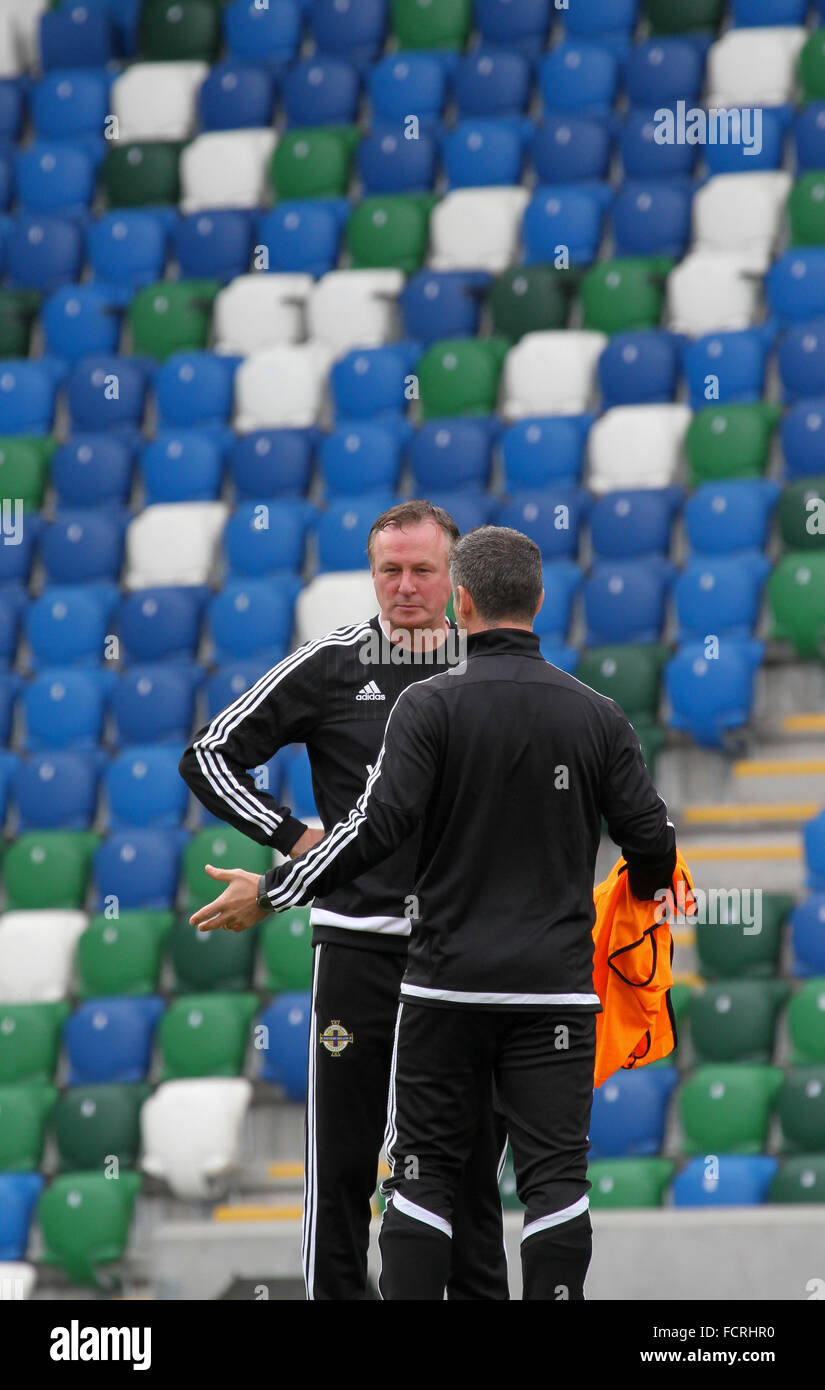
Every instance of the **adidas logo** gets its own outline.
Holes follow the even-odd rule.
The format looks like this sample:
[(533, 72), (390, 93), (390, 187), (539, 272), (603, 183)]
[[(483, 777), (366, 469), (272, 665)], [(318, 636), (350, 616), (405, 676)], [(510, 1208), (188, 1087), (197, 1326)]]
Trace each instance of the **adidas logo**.
[(356, 697), (356, 700), (386, 700), (385, 694), (380, 691), (375, 682), (371, 680), (360, 690)]

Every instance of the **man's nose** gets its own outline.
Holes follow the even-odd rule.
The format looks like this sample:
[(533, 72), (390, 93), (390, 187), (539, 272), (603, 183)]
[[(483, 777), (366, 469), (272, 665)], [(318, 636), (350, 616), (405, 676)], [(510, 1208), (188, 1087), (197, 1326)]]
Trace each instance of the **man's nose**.
[(399, 590), (405, 594), (409, 594), (415, 591), (415, 581), (414, 577), (411, 573), (403, 572), (399, 586)]

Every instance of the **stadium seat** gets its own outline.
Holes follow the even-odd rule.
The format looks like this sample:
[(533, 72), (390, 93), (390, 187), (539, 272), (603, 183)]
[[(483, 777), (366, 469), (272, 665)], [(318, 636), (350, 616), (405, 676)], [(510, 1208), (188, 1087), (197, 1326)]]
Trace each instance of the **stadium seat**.
[[(55, 443), (51, 438), (28, 438), (24, 436), (8, 436), (0, 440), (0, 480), (5, 498), (20, 500), (24, 513), (28, 513), (30, 522), (34, 520), (32, 513), (40, 512)], [(23, 544), (22, 531), (18, 535), (19, 544)], [(2, 573), (3, 582), (11, 576), (6, 573)]]
[(221, 31), (220, 12), (207, 0), (173, 0), (144, 0), (140, 15), (139, 40), (141, 52), (146, 58), (168, 61), (198, 59), (210, 62), (216, 58), (221, 45)]
[[(346, 195), (350, 181), (352, 161), (359, 138), (356, 126), (340, 126), (291, 128), (280, 139), (270, 159), (269, 174), (277, 199), (339, 198)], [(263, 196), (256, 201), (264, 202)]]
[[(0, 591), (0, 669), (4, 670), (15, 662), (20, 628), (20, 615), (21, 607), (27, 606), (24, 596), (18, 587), (12, 586)], [(18, 547), (4, 547), (11, 553), (17, 552)], [(29, 562), (33, 547), (29, 543)]]
[(825, 892), (816, 892), (794, 907), (790, 917), (791, 941), (793, 952), (793, 970), (795, 975), (803, 977), (819, 975), (825, 975)]
[(282, 96), (288, 126), (307, 127), (353, 123), (357, 118), (360, 101), (360, 84), (357, 69), (344, 57), (315, 54), (311, 57), (291, 65), (284, 78)]
[(51, 214), (82, 217), (88, 210), (93, 198), (95, 177), (93, 156), (79, 143), (38, 140), (14, 156), (14, 174), (16, 199), (21, 209), (35, 216)]
[(219, 130), (233, 130), (264, 127), (272, 123), (275, 92), (273, 76), (264, 66), (253, 66), (254, 60), (248, 61), (229, 59), (212, 66), (200, 87), (198, 95), (201, 128), (205, 132)]
[(227, 510), (225, 502), (160, 503), (147, 507), (129, 523), (126, 539), (126, 557), (123, 576), (124, 587), (132, 590), (153, 587), (207, 584), (216, 563), (220, 538), (226, 522)]
[(91, 858), (98, 841), (97, 836), (85, 831), (59, 831), (40, 830), (18, 835), (5, 855), (4, 872), (6, 891), (6, 910), (22, 910), (46, 908), (82, 908), (85, 900)]
[(165, 502), (210, 501), (216, 500), (220, 492), (223, 468), (223, 453), (218, 439), (210, 431), (188, 430), (161, 430), (150, 444), (143, 449), (140, 461), (140, 475), (144, 490), (144, 506)]
[(754, 402), (762, 399), (768, 354), (772, 346), (774, 333), (771, 325), (733, 333), (716, 333), (696, 339), (685, 346), (683, 360), (692, 409), (700, 409), (707, 403)]
[(644, 645), (616, 644), (591, 647), (582, 652), (577, 668), (577, 679), (618, 703), (635, 727), (655, 722), (659, 706), (662, 668), (668, 654), (668, 648), (662, 644), (652, 643)]
[[(184, 918), (180, 918), (173, 925), (166, 944), (168, 956), (174, 969), (177, 992), (184, 993), (247, 990), (251, 988), (257, 941), (257, 930), (253, 929), (240, 933), (201, 932)], [(212, 880), (210, 887), (200, 901), (195, 900), (197, 907), (212, 899), (218, 889)]]
[(549, 112), (534, 127), (531, 149), (537, 181), (540, 185), (569, 185), (581, 180), (605, 181), (609, 172), (612, 138), (608, 118), (585, 115), (573, 112), (558, 114)]
[(237, 1162), (241, 1127), (251, 1100), (252, 1084), (245, 1078), (201, 1078), (194, 1080), (176, 1080), (164, 1082), (144, 1105), (139, 1119), (143, 1146), (142, 1169), (154, 1177), (165, 1181), (174, 1195), (184, 1199), (204, 1199), (215, 1193)]
[(779, 1161), (774, 1157), (759, 1154), (751, 1157), (729, 1154), (719, 1158), (717, 1170), (709, 1173), (705, 1158), (695, 1158), (675, 1177), (671, 1189), (673, 1206), (680, 1207), (712, 1206), (727, 1207), (759, 1205), (766, 1201), (768, 1192), (779, 1168)]
[(402, 465), (401, 442), (397, 432), (385, 425), (366, 421), (356, 424), (340, 425), (324, 438), (319, 455), (321, 480), (327, 497), (348, 496), (388, 489), (396, 490)]
[(167, 232), (162, 219), (149, 210), (126, 209), (107, 213), (90, 223), (87, 234), (88, 256), (95, 278), (105, 285), (121, 286), (125, 289), (136, 290), (161, 279), (165, 265)]
[(438, 149), (435, 136), (422, 129), (416, 139), (406, 139), (403, 128), (382, 127), (365, 136), (357, 149), (357, 167), (365, 194), (372, 195), (424, 192), (433, 188), (436, 180)]
[(691, 559), (675, 581), (673, 597), (679, 627), (678, 640), (685, 642), (702, 642), (710, 634), (732, 638), (746, 638), (752, 635), (760, 613), (763, 587), (770, 571), (770, 563), (762, 553), (752, 550), (744, 550), (734, 555), (716, 555)]
[(444, 135), (441, 144), (442, 158), (448, 186), (453, 189), (519, 184), (524, 162), (524, 131), (522, 122), (504, 117), (476, 117), (462, 120)]
[(0, 1258), (4, 1261), (19, 1261), (24, 1258), (29, 1242), (29, 1231), (35, 1208), (45, 1180), (41, 1173), (1, 1173), (0, 1178)]
[(150, 375), (148, 366), (132, 358), (115, 354), (91, 354), (80, 359), (71, 370), (67, 384), (67, 401), (73, 430), (129, 432), (140, 428), (147, 400)]
[(298, 342), (306, 336), (305, 325), (306, 304), (313, 285), (312, 277), (305, 274), (268, 274), (250, 273), (238, 277), (219, 293), (215, 302), (213, 326), (216, 352), (229, 355), (246, 356), (258, 350), (281, 343)]
[(253, 0), (232, 0), (223, 11), (224, 34), (231, 57), (265, 66), (275, 74), (279, 74), (299, 51), (301, 38), (301, 7), (288, 0), (270, 0), (265, 8), (258, 7)]
[(34, 668), (39, 668), (87, 662), (99, 662), (107, 633), (108, 607), (97, 587), (72, 586), (48, 587), (27, 606), (24, 617), (25, 635), (31, 649)]
[(821, 1203), (825, 1192), (825, 1159), (820, 1155), (806, 1155), (787, 1159), (781, 1166), (770, 1183), (767, 1200), (771, 1203), (788, 1202), (795, 1204), (806, 1202)]
[(756, 890), (732, 899), (723, 889), (716, 894), (715, 920), (697, 921), (695, 926), (697, 954), (702, 975), (707, 979), (731, 980), (772, 978), (777, 972), (782, 942), (782, 927), (792, 907), (793, 899), (784, 894), (764, 893), (757, 899)]
[(705, 159), (710, 175), (754, 173), (780, 170), (784, 160), (785, 137), (790, 113), (787, 107), (761, 108), (758, 116), (746, 107), (731, 107), (724, 118), (731, 136), (729, 140), (722, 136), (716, 142), (708, 142), (705, 147)]
[(735, 28), (729, 30), (710, 47), (707, 65), (707, 105), (717, 107), (728, 107), (737, 105), (778, 106), (793, 100), (797, 61), (806, 39), (806, 30), (801, 26), (772, 26), (761, 28)]
[(690, 239), (691, 223), (691, 194), (689, 189), (667, 181), (648, 180), (647, 182), (627, 182), (616, 199), (611, 213), (615, 240), (614, 250), (617, 257), (663, 257), (675, 259), (681, 258)]
[(198, 589), (182, 587), (158, 587), (146, 588), (121, 599), (117, 616), (117, 629), (124, 649), (123, 656), (129, 664), (194, 659), (200, 636), (200, 624), (203, 595)]
[(262, 1050), (261, 1080), (270, 1082), (284, 1089), (286, 1100), (296, 1103), (304, 1103), (306, 1098), (306, 1055), (311, 1018), (311, 997), (309, 993), (289, 991), (278, 995), (261, 1013), (257, 1026), (265, 1030), (263, 1036), (267, 1044)]
[(354, 571), (319, 573), (299, 594), (296, 604), (296, 641), (300, 643), (317, 640), (336, 628), (363, 621), (364, 614), (374, 612), (375, 608), (374, 588), (369, 570), (364, 567)]
[(821, 657), (825, 640), (825, 555), (811, 552), (792, 552), (782, 557), (776, 565), (768, 581), (768, 596), (773, 618), (775, 636), (790, 642), (801, 659)]
[(300, 572), (303, 567), (307, 527), (310, 511), (305, 504), (288, 501), (241, 504), (228, 520), (223, 539), (224, 551), (231, 574), (261, 577), (283, 571)]
[(227, 994), (190, 994), (173, 1001), (162, 1017), (159, 1028), (159, 1042), (162, 1060), (164, 1081), (190, 1077), (236, 1076), (242, 1071), (249, 1038), (250, 1025), (258, 1007), (257, 995), (249, 993)]
[(0, 1114), (2, 1121), (0, 1128), (0, 1173), (28, 1173), (37, 1170), (41, 1165), (46, 1126), (57, 1097), (56, 1088), (44, 1085), (32, 1086), (0, 1086)]
[(228, 470), (234, 484), (238, 499), (251, 499), (305, 496), (313, 466), (313, 451), (314, 439), (312, 430), (277, 430), (256, 431), (233, 438), (226, 457)]
[[(169, 142), (184, 141), (194, 136), (197, 121), (197, 98), (200, 87), (208, 72), (207, 61), (149, 61), (132, 64), (113, 81), (111, 92), (111, 110), (117, 121), (117, 139), (124, 142), (163, 141)], [(182, 4), (191, 4), (194, 0), (182, 0)], [(163, 5), (164, 0), (154, 0)]]
[(673, 401), (677, 392), (681, 366), (678, 340), (671, 334), (657, 330), (614, 334), (599, 358), (598, 375), (603, 409), (632, 404), (667, 404)]
[(765, 284), (770, 312), (783, 325), (825, 315), (825, 247), (818, 246), (809, 250), (793, 251), (779, 257), (772, 265), (766, 277)]
[(43, 829), (83, 830), (91, 828), (95, 818), (100, 767), (95, 757), (69, 750), (52, 750), (46, 753), (36, 754), (18, 764), (12, 778), (12, 792), (18, 816), (20, 830)]
[(410, 275), (419, 269), (427, 254), (430, 215), (434, 198), (427, 194), (398, 194), (364, 198), (354, 208), (346, 228), (346, 243), (354, 269), (371, 269), (392, 268)]
[(793, 1064), (825, 1063), (825, 1032), (822, 1025), (822, 1017), (825, 1012), (825, 977), (819, 976), (807, 979), (793, 995), (788, 1006), (786, 1018), (792, 1052)]
[(693, 200), (694, 251), (699, 254), (713, 252), (734, 252), (753, 258), (754, 268), (767, 268), (784, 219), (785, 205), (792, 183), (791, 175), (783, 171), (713, 175), (697, 192)]
[(329, 272), (318, 281), (309, 297), (307, 309), (307, 331), (309, 338), (326, 346), (332, 355), (339, 356), (352, 348), (378, 346), (396, 336), (397, 298), (404, 286), (404, 278), (400, 271), (391, 269), (349, 269)]
[[(0, 673), (0, 737), (6, 747), (11, 740), (11, 734), (15, 704), (20, 688), (21, 682), (19, 677), (13, 673)], [(11, 774), (11, 764), (9, 764), (9, 771), (4, 774), (4, 783), (3, 798), (7, 797), (8, 787), (8, 779)]]
[(390, 29), (400, 49), (458, 50), (463, 47), (472, 26), (472, 0), (445, 0), (438, 6), (430, 6), (427, 0), (391, 0), (390, 11)]
[(768, 26), (780, 23), (784, 25), (804, 25), (808, 6), (805, 0), (766, 0), (733, 0), (732, 15), (733, 22), (737, 27), (756, 26)]
[[(325, 346), (313, 341), (297, 344), (281, 344), (258, 350), (243, 360), (236, 374), (234, 428), (241, 433), (269, 429), (306, 428), (315, 424), (321, 409), (329, 352)], [(279, 380), (280, 390), (276, 395), (272, 390), (272, 379)]]
[(619, 67), (616, 56), (607, 45), (596, 42), (565, 39), (549, 53), (543, 56), (537, 66), (537, 80), (546, 111), (573, 111), (591, 115), (609, 114), (617, 90)]
[(669, 111), (676, 120), (675, 102), (654, 111), (643, 110), (629, 110), (618, 127), (617, 142), (622, 162), (625, 180), (642, 182), (666, 180), (685, 186), (691, 180), (697, 160), (696, 146), (676, 140), (657, 139), (657, 134), (667, 127), (663, 124)]
[(821, 525), (817, 523), (817, 509), (821, 509), (825, 478), (815, 476), (786, 485), (781, 492), (777, 513), (781, 538), (786, 549), (798, 552), (809, 550), (821, 550), (825, 544), (825, 537)]
[(116, 352), (120, 335), (120, 317), (122, 310), (122, 297), (109, 286), (91, 285), (63, 286), (52, 294), (43, 307), (41, 320), (47, 351), (68, 362), (77, 362), (81, 357), (90, 353), (103, 354)]
[[(204, 866), (207, 862), (218, 868), (240, 867), (259, 874), (267, 873), (272, 866), (272, 852), (269, 847), (255, 843), (235, 828), (224, 824), (199, 831), (189, 842), (183, 855), (182, 872), (185, 891), (184, 911), (190, 915), (215, 896), (216, 882), (206, 874)], [(214, 933), (202, 933), (201, 937), (214, 937)]]
[(694, 992), (691, 998), (689, 1012), (691, 1039), (695, 1056), (699, 1062), (742, 1062), (755, 1063), (770, 1062), (773, 1056), (777, 1016), (787, 997), (788, 987), (782, 980), (727, 980)]
[(608, 340), (602, 333), (565, 331), (528, 333), (507, 354), (502, 373), (502, 397), (501, 414), (507, 422), (541, 414), (577, 415), (587, 410), (593, 394), (597, 361)]
[(577, 274), (557, 269), (553, 266), (532, 265), (515, 267), (497, 276), (490, 286), (487, 297), (494, 333), (515, 342), (527, 333), (563, 329), (567, 325)]
[(209, 603), (208, 622), (215, 649), (215, 659), (220, 662), (256, 657), (273, 665), (286, 654), (292, 632), (295, 597), (301, 586), (298, 578), (290, 575), (270, 576), (264, 579), (246, 578), (230, 579)]
[(334, 363), (329, 374), (329, 388), (332, 399), (335, 419), (340, 420), (373, 418), (398, 420), (405, 413), (411, 374), (417, 354), (410, 353), (403, 344), (395, 344), (388, 347), (352, 350)]
[(749, 720), (753, 697), (755, 673), (761, 663), (763, 648), (760, 642), (726, 639), (720, 643), (718, 655), (709, 659), (704, 643), (690, 643), (681, 647), (665, 670), (665, 683), (672, 710), (669, 722), (673, 728), (689, 732), (696, 742), (708, 747), (723, 748), (728, 743), (731, 731), (741, 729)]
[(497, 511), (496, 524), (521, 530), (537, 544), (544, 560), (576, 559), (580, 531), (588, 496), (569, 485), (558, 484), (552, 488), (515, 494), (510, 500), (501, 504)]
[(583, 576), (577, 564), (569, 560), (560, 560), (543, 565), (544, 600), (534, 622), (534, 629), (543, 644), (551, 642), (563, 643), (566, 639), (571, 623), (571, 610), (576, 595), (581, 587)]
[(83, 6), (74, 6), (43, 13), (40, 19), (40, 52), (44, 70), (61, 69), (78, 66), (88, 66), (103, 69), (115, 55), (114, 49), (115, 37), (109, 18), (102, 9)]
[(771, 480), (761, 479), (737, 479), (701, 485), (688, 500), (684, 513), (686, 534), (694, 555), (723, 555), (746, 550), (763, 550), (768, 538), (771, 516), (779, 495), (779, 486)]
[(260, 951), (266, 973), (265, 988), (274, 993), (293, 991), (307, 992), (311, 989), (313, 958), (308, 907), (299, 907), (268, 916), (262, 924)]
[(745, 252), (690, 252), (667, 276), (667, 317), (670, 330), (696, 338), (704, 334), (746, 329), (757, 322), (762, 272), (755, 271), (753, 257)]
[(594, 416), (585, 414), (571, 416), (527, 417), (503, 430), (498, 441), (504, 472), (505, 491), (540, 489), (546, 484), (556, 482), (578, 482), (581, 476), (585, 445)]
[(664, 38), (657, 37), (635, 44), (628, 56), (625, 67), (625, 86), (631, 106), (652, 110), (682, 99), (689, 105), (696, 102), (701, 93), (703, 78), (703, 59), (699, 46), (687, 39), (678, 37)]
[(673, 1160), (662, 1158), (641, 1159), (621, 1158), (592, 1161), (588, 1165), (588, 1177), (591, 1183), (589, 1198), (590, 1205), (594, 1210), (657, 1207), (664, 1205), (665, 1192), (671, 1181), (676, 1166)]
[(317, 51), (345, 57), (360, 70), (366, 69), (373, 70), (373, 64), (383, 45), (387, 22), (387, 11), (383, 0), (340, 0), (316, 0), (309, 15), (312, 32)]
[(70, 1086), (100, 1083), (131, 1083), (145, 1080), (150, 1066), (154, 1031), (164, 1009), (163, 1000), (157, 996), (100, 998), (81, 1003), (66, 1022), (63, 1033), (63, 1043), (69, 1063), (68, 1081)]
[[(0, 358), (28, 358), (30, 349), (32, 329), (37, 318), (42, 296), (35, 290), (14, 288), (0, 289)], [(52, 343), (48, 343), (49, 351), (53, 350)]]
[(502, 50), (482, 50), (460, 57), (450, 77), (459, 117), (516, 116), (524, 112), (529, 102), (530, 66), (525, 57), (515, 51)]
[(174, 142), (151, 141), (125, 142), (111, 145), (106, 154), (101, 173), (103, 189), (108, 206), (117, 209), (176, 204), (180, 194), (180, 143)]
[(366, 543), (369, 530), (375, 517), (396, 503), (392, 493), (378, 494), (373, 493), (362, 496), (336, 499), (321, 513), (317, 525), (319, 572), (367, 569)]
[(180, 177), (181, 185), (180, 210), (184, 215), (219, 208), (239, 209), (259, 207), (268, 201), (268, 165), (276, 144), (276, 133), (267, 127), (228, 131), (211, 131), (200, 134), (183, 149), (180, 161)]
[(560, 255), (564, 252), (568, 264), (578, 267), (589, 265), (597, 255), (611, 197), (608, 185), (582, 182), (567, 186), (539, 187), (533, 194), (524, 212), (522, 228), (526, 264), (558, 265)]
[(65, 1000), (51, 1003), (10, 1004), (0, 1005), (0, 1084), (17, 1086), (50, 1085), (55, 1075), (60, 1047), (60, 1030), (71, 1008)]
[(0, 918), (0, 995), (3, 1003), (47, 1003), (65, 998), (70, 992), (73, 956), (76, 942), (88, 923), (84, 913), (71, 910), (59, 911), (42, 911), (5, 912)]
[(182, 352), (174, 354), (164, 362), (154, 379), (159, 426), (188, 427), (225, 426), (232, 411), (233, 389), (237, 359), (222, 358), (210, 352)]
[(122, 911), (130, 909), (163, 910), (172, 906), (177, 893), (179, 860), (181, 849), (181, 839), (173, 833), (154, 830), (134, 829), (108, 835), (96, 854), (93, 874), (98, 906), (105, 905), (106, 899), (116, 898)]
[(702, 482), (733, 478), (755, 478), (763, 474), (767, 466), (772, 435), (781, 415), (781, 408), (771, 403), (763, 402), (752, 404), (712, 405), (694, 414), (687, 431), (685, 445), (691, 479), (694, 487)]
[(164, 941), (174, 920), (171, 912), (125, 910), (113, 919), (104, 913), (94, 916), (78, 940), (75, 955), (75, 968), (77, 976), (77, 993), (80, 999), (111, 997), (123, 995), (151, 995), (157, 993)]
[(219, 666), (207, 680), (204, 687), (207, 717), (211, 719), (258, 681), (269, 669), (268, 662), (255, 658), (229, 662)]
[(605, 412), (593, 425), (588, 440), (589, 468), (588, 486), (597, 496), (625, 487), (644, 487), (661, 488), (671, 486), (679, 471), (679, 462), (690, 415), (688, 407), (682, 404), (618, 406)]
[(130, 1085), (98, 1085), (76, 1086), (62, 1093), (55, 1110), (53, 1120), (60, 1167), (77, 1172), (100, 1170), (115, 1157), (120, 1168), (135, 1169), (140, 1145), (140, 1111), (152, 1090), (148, 1085), (139, 1083)]
[(0, 364), (0, 435), (34, 434), (48, 434), (52, 426), (56, 404), (56, 394), (60, 373), (56, 359), (42, 359), (38, 361), (10, 360)]
[(798, 171), (802, 173), (812, 170), (818, 171), (825, 167), (825, 104), (822, 100), (810, 101), (795, 112), (793, 126), (793, 133)]
[(797, 1067), (786, 1075), (776, 1097), (776, 1112), (781, 1125), (785, 1149), (807, 1153), (825, 1153), (825, 1069), (821, 1066)]
[(44, 527), (40, 545), (40, 557), (48, 582), (58, 584), (86, 583), (101, 580), (116, 580), (120, 572), (123, 542), (123, 529), (122, 518), (101, 508), (63, 511)]
[(417, 430), (410, 443), (408, 458), (413, 477), (413, 487), (416, 495), (428, 496), (431, 491), (444, 487), (457, 490), (468, 489), (484, 489), (488, 483), (492, 465), (491, 454), (492, 440), (486, 421), (463, 418), (446, 418), (426, 422)]
[(783, 1073), (778, 1067), (730, 1063), (698, 1067), (681, 1085), (677, 1094), (680, 1117), (683, 1129), (682, 1149), (685, 1154), (759, 1154), (764, 1149), (772, 1106), (783, 1079)]
[(665, 291), (665, 280), (672, 263), (665, 257), (635, 257), (604, 261), (593, 266), (582, 279), (579, 292), (583, 310), (583, 324), (585, 328), (611, 334), (627, 330), (656, 329), (661, 321)]
[(498, 396), (499, 375), (508, 346), (507, 340), (500, 338), (474, 339), (458, 338), (442, 340), (432, 345), (418, 362), (417, 373), (420, 395), (421, 418), (425, 421), (435, 417), (471, 415), (490, 415), (495, 412)]
[(220, 288), (220, 281), (212, 279), (150, 285), (139, 291), (130, 304), (127, 317), (130, 326), (133, 350), (138, 356), (147, 356), (163, 361), (173, 353), (187, 350), (196, 351), (205, 347), (209, 335), (213, 301)]
[(673, 521), (682, 501), (681, 489), (673, 487), (611, 491), (600, 497), (591, 510), (589, 518), (591, 538), (594, 554), (598, 559), (623, 560), (650, 554), (668, 555)]
[(825, 887), (825, 815), (821, 812), (803, 824), (803, 836), (806, 866), (808, 871), (806, 886), (818, 892)]
[(130, 747), (117, 754), (105, 771), (103, 785), (108, 807), (110, 826), (116, 830), (133, 826), (166, 828), (180, 825), (186, 813), (189, 791), (176, 772), (180, 751), (178, 747), (167, 747), (161, 744), (146, 744)]
[(814, 397), (825, 393), (825, 315), (793, 326), (780, 339), (778, 347), (778, 365), (786, 402), (793, 403), (801, 398)]
[(443, 113), (447, 97), (447, 70), (436, 54), (406, 51), (392, 54), (380, 59), (371, 66), (368, 76), (368, 92), (374, 120), (397, 127), (411, 114), (416, 116), (422, 129), (427, 130), (435, 126)]
[(667, 593), (673, 578), (672, 566), (660, 556), (653, 555), (641, 560), (599, 562), (584, 584), (583, 595), (588, 645), (597, 645), (612, 640), (640, 643), (658, 641), (664, 625)]
[(589, 1134), (590, 1140), (589, 1161), (615, 1157), (638, 1157), (658, 1154), (662, 1148), (668, 1102), (679, 1076), (675, 1066), (658, 1069), (645, 1068), (630, 1072), (618, 1071), (594, 1091)]
[(44, 1242), (43, 1261), (63, 1268), (71, 1281), (104, 1289), (112, 1289), (114, 1281), (110, 1271), (99, 1268), (121, 1259), (126, 1250), (134, 1206), (141, 1180), (138, 1174), (127, 1171), (121, 1173), (117, 1182), (109, 1181), (103, 1172), (77, 1172), (56, 1177), (43, 1194), (38, 1205), (37, 1215)]
[[(490, 284), (490, 276), (484, 272), (440, 272), (423, 270), (409, 278), (398, 299), (406, 336), (419, 342), (425, 349), (440, 339), (467, 336), (477, 336), (484, 292)], [(494, 333), (499, 334), (502, 330), (494, 323)]]
[(431, 254), (430, 265), (436, 270), (485, 269), (492, 273), (501, 273), (515, 260), (519, 241), (521, 218), (530, 196), (525, 188), (508, 186), (482, 189), (459, 189), (448, 192), (434, 209), (430, 221)]

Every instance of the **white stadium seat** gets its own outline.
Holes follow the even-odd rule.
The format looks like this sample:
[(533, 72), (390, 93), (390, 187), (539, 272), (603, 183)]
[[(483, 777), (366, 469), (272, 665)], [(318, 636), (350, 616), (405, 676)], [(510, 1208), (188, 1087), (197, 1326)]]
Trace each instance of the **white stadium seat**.
[(349, 269), (330, 271), (318, 281), (309, 301), (308, 316), (309, 337), (324, 343), (338, 356), (356, 347), (378, 347), (398, 336), (397, 298), (404, 287), (405, 277), (401, 271), (393, 269)]
[(209, 132), (198, 136), (183, 150), (180, 163), (181, 191), (180, 208), (186, 214), (206, 209), (258, 207), (268, 202), (271, 192), (268, 176), (269, 163), (277, 141), (276, 133), (267, 127), (238, 130)]
[(303, 274), (285, 274), (257, 272), (240, 276), (231, 281), (216, 297), (213, 318), (214, 350), (219, 353), (246, 356), (261, 349), (279, 344), (300, 342), (306, 338), (306, 304), (314, 284), (313, 277)]
[(196, 585), (208, 583), (217, 563), (222, 535), (228, 513), (227, 505), (220, 502), (187, 502), (183, 503), (164, 503), (148, 506), (129, 523), (126, 538), (125, 586), (132, 591), (152, 586)]
[(36, 1282), (36, 1271), (33, 1265), (20, 1261), (0, 1261), (0, 1302), (21, 1301), (30, 1298)]
[(520, 243), (521, 219), (530, 195), (526, 188), (508, 185), (460, 189), (450, 192), (434, 207), (430, 220), (430, 267), (439, 270), (468, 269), (486, 269), (493, 273), (500, 273), (516, 260)]
[(502, 415), (510, 421), (532, 415), (579, 414), (587, 409), (594, 392), (596, 367), (600, 355), (609, 340), (599, 332), (565, 330), (527, 333), (507, 354), (502, 374)]
[(327, 572), (319, 575), (301, 590), (296, 601), (296, 623), (297, 641), (301, 644), (318, 639), (336, 628), (361, 622), (370, 617), (377, 611), (377, 602), (370, 570), (341, 572)]
[(19, 65), (18, 70), (38, 67), (40, 59), (40, 21), (43, 14), (50, 8), (49, 0), (0, 0), (0, 14), (10, 16), (13, 23), (15, 43)]
[(793, 181), (791, 173), (782, 171), (723, 174), (710, 178), (696, 194), (693, 201), (693, 251), (730, 251), (752, 256), (755, 264), (767, 269), (773, 251), (783, 230), (786, 203)]
[(112, 84), (111, 109), (117, 120), (117, 138), (122, 141), (157, 140), (175, 141), (190, 138), (197, 126), (197, 101), (200, 88), (209, 68), (207, 63), (198, 61), (133, 63)]
[(668, 327), (675, 332), (698, 337), (710, 332), (737, 331), (752, 326), (759, 318), (762, 287), (761, 268), (752, 255), (729, 252), (695, 252), (687, 255), (670, 273), (667, 280), (667, 309)]
[(591, 492), (600, 495), (622, 488), (658, 488), (668, 486), (676, 481), (680, 468), (682, 444), (693, 413), (688, 406), (680, 404), (621, 406), (610, 409), (598, 418), (591, 428), (588, 440), (589, 471), (586, 483)]
[(88, 923), (87, 915), (80, 910), (50, 910), (11, 911), (0, 917), (0, 1003), (48, 1003), (66, 998), (70, 992), (75, 945)]
[(270, 428), (307, 427), (316, 423), (323, 403), (330, 355), (324, 345), (314, 342), (276, 346), (251, 354), (239, 367), (235, 376), (235, 411), (234, 428), (241, 433)]
[(5, 5), (0, 10), (0, 78), (11, 78), (18, 77), (26, 67), (23, 36), (18, 18), (14, 11)]
[(792, 101), (794, 96), (796, 59), (808, 35), (803, 26), (753, 27), (731, 28), (708, 50), (706, 107), (757, 106), (776, 106)]
[(165, 1181), (176, 1196), (191, 1199), (205, 1199), (215, 1194), (216, 1180), (225, 1179), (237, 1162), (241, 1127), (250, 1103), (253, 1089), (250, 1080), (240, 1078), (205, 1078), (177, 1080), (162, 1083), (142, 1107), (140, 1117), (144, 1171)]

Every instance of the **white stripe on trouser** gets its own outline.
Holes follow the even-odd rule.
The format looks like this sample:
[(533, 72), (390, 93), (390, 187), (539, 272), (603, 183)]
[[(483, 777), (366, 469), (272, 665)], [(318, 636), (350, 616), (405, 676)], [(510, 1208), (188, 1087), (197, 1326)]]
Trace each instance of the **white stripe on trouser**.
[(315, 1242), (317, 1214), (317, 1148), (315, 1126), (316, 1037), (317, 1033), (316, 1000), (317, 984), (321, 951), (315, 948), (314, 955), (308, 1058), (308, 1070), (304, 1186), (302, 1245), (302, 1260), (308, 1301), (314, 1299)]
[(445, 1219), (406, 1198), (396, 1190), (391, 1195), (390, 1201), (397, 1210), (408, 1216), (434, 1228), (447, 1236), (452, 1238), (452, 1228), (450, 1223)]
[(393, 1147), (397, 1135), (396, 1122), (396, 1072), (398, 1045), (402, 1010), (404, 1005), (399, 1002), (395, 1027), (388, 1093), (387, 1114), (384, 1139), (386, 1160), (390, 1168), (390, 1176), (394, 1175), (395, 1165)]
[(529, 1237), (542, 1231), (571, 1220), (587, 1211), (589, 1207), (589, 1199), (586, 1194), (574, 1203), (564, 1208), (535, 1220), (524, 1226), (521, 1239), (522, 1242)]

